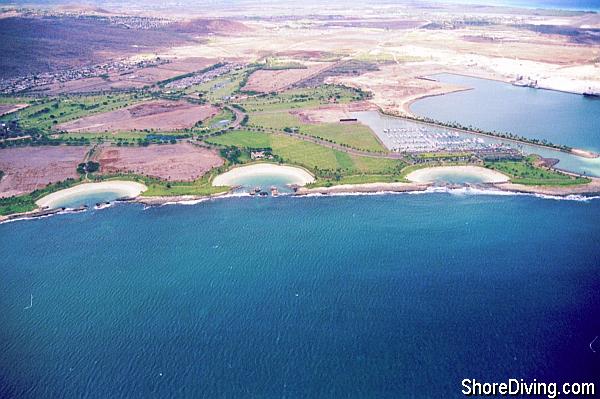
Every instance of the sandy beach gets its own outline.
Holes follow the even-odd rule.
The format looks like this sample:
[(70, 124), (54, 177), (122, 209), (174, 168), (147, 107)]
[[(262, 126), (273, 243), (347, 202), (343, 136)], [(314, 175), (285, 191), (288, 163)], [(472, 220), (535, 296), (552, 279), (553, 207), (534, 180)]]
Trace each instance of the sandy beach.
[(441, 166), (439, 167), (434, 167), (418, 169), (408, 174), (406, 178), (411, 181), (419, 183), (431, 183), (436, 181), (440, 176), (456, 178), (477, 179), (479, 183), (500, 183), (509, 181), (509, 177), (499, 172), (481, 167), (475, 166)]
[(314, 177), (307, 171), (303, 168), (283, 165), (279, 165), (268, 163), (259, 163), (246, 166), (242, 166), (234, 168), (216, 177), (211, 184), (214, 186), (234, 186), (239, 185), (240, 179), (249, 178), (260, 176), (272, 176), (283, 177), (289, 180), (288, 184), (293, 184), (301, 186), (305, 185), (314, 181)]
[(93, 194), (107, 192), (114, 192), (118, 193), (123, 197), (129, 197), (134, 198), (147, 189), (145, 185), (137, 182), (125, 181), (104, 181), (106, 182), (92, 183), (86, 183), (52, 193), (36, 201), (36, 204), (41, 208), (54, 208), (63, 201), (67, 200), (71, 197), (78, 195)]

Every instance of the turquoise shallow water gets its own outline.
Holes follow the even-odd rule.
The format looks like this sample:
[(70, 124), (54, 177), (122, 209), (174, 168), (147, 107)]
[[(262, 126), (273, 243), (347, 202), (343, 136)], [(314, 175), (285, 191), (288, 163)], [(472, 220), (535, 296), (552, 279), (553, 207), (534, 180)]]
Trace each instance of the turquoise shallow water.
[(600, 152), (600, 100), (573, 94), (515, 86), (507, 83), (450, 74), (438, 74), (431, 77), (440, 81), (473, 88), (472, 90), (425, 98), (417, 101), (411, 105), (411, 110), (418, 115), (430, 117), (439, 121), (458, 122), (466, 126), (471, 125), (490, 131), (508, 132), (531, 138), (545, 139), (553, 143)]
[[(190, 397), (445, 398), (462, 397), (460, 382), (464, 377), (492, 381), (508, 378), (537, 379), (541, 381), (598, 381), (600, 357), (589, 350), (589, 342), (600, 333), (600, 202), (559, 201), (525, 196), (502, 196), (433, 194), (405, 195), (310, 198), (242, 198), (211, 201), (191, 206), (167, 206), (145, 209), (137, 205), (118, 205), (107, 209), (0, 225), (0, 354), (0, 397), (35, 398), (82, 397)], [(33, 294), (33, 307), (24, 310)]]
[(233, 184), (241, 186), (235, 191), (242, 192), (246, 192), (257, 187), (270, 194), (270, 187), (275, 186), (280, 193), (290, 193), (294, 191), (289, 186), (291, 183), (290, 179), (284, 176), (276, 175), (259, 175), (257, 176), (249, 176), (241, 177), (232, 181)]
[(61, 201), (54, 204), (54, 207), (59, 208), (61, 207), (72, 208), (78, 207), (83, 205), (92, 206), (100, 202), (108, 202), (113, 201), (124, 196), (120, 193), (107, 191), (105, 192), (98, 192), (91, 194), (82, 193), (82, 194), (73, 195)]

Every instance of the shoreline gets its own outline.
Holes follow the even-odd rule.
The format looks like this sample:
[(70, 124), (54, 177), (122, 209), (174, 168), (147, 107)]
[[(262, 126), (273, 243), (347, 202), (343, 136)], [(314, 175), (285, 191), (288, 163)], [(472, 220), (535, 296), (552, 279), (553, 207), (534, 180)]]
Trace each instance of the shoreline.
[[(463, 87), (463, 88), (458, 87), (454, 89), (443, 90), (439, 92), (428, 92), (414, 96), (410, 98), (404, 100), (400, 106), (401, 111), (405, 114), (410, 117), (417, 117), (419, 116), (413, 113), (410, 107), (416, 102), (423, 99), (431, 97), (443, 96), (449, 94), (457, 93), (467, 91), (474, 90), (474, 88)], [(418, 79), (426, 79), (422, 77)]]
[(392, 183), (375, 183), (353, 184), (346, 184), (328, 187), (300, 188), (292, 195), (297, 196), (302, 196), (314, 194), (321, 194), (325, 195), (330, 194), (349, 193), (366, 193), (389, 192), (397, 192), (424, 191), (431, 186), (430, 184), (394, 182)]
[(413, 171), (406, 175), (406, 179), (416, 183), (434, 183), (436, 179), (436, 174), (442, 173), (446, 173), (462, 175), (468, 175), (482, 180), (480, 184), (490, 184), (505, 183), (510, 181), (509, 176), (497, 171), (474, 165), (459, 165), (455, 166), (438, 166), (421, 168)]
[(230, 187), (239, 186), (238, 179), (253, 178), (263, 176), (272, 176), (285, 177), (291, 180), (288, 184), (298, 185), (302, 186), (315, 181), (314, 176), (307, 170), (301, 167), (289, 165), (282, 165), (265, 162), (259, 162), (246, 165), (237, 166), (223, 173), (216, 176), (212, 181), (212, 186), (228, 186)]
[(181, 203), (190, 202), (203, 201), (215, 198), (221, 198), (226, 196), (232, 192), (229, 190), (221, 193), (206, 195), (187, 195), (165, 196), (155, 196), (149, 197), (141, 195), (134, 198), (127, 202), (137, 203), (142, 204), (148, 206), (157, 206), (174, 203)]
[[(568, 186), (530, 186), (508, 182), (500, 183), (453, 184), (411, 183), (396, 182), (390, 183), (378, 183), (348, 184), (335, 186), (307, 188), (301, 187), (294, 193), (281, 197), (305, 197), (313, 195), (344, 195), (410, 193), (436, 193), (435, 189), (480, 189), (491, 194), (498, 193), (509, 193), (531, 195), (545, 195), (559, 199), (573, 196), (592, 197), (600, 196), (600, 178), (592, 178), (592, 182), (587, 184)], [(145, 197), (140, 195), (130, 199), (110, 201), (118, 203), (136, 203), (151, 207), (172, 204), (184, 204), (191, 205), (214, 199), (246, 197), (242, 195), (232, 195), (232, 190), (210, 195), (188, 195)], [(36, 219), (73, 211), (77, 212), (85, 210), (84, 208), (61, 208), (45, 209), (39, 208), (31, 211), (0, 216), (0, 223), (21, 220)]]
[[(448, 85), (453, 85), (453, 84), (441, 82), (442, 81), (429, 77), (441, 74), (445, 74), (461, 76), (469, 78), (480, 79), (503, 83), (514, 85), (509, 78), (498, 77), (482, 76), (474, 74), (470, 74), (459, 72), (450, 71), (446, 69), (427, 76), (417, 76), (417, 79), (422, 79)], [(407, 99), (401, 106), (402, 111), (408, 115), (414, 117), (418, 117), (418, 115), (414, 114), (410, 108), (413, 103), (417, 101), (425, 98), (445, 95), (465, 91), (476, 89), (472, 87), (456, 86), (457, 90), (450, 90), (438, 93), (428, 92), (411, 99)], [(578, 93), (569, 93), (573, 95)]]
[(144, 191), (148, 189), (144, 184), (132, 181), (116, 180), (93, 183), (84, 183), (68, 188), (51, 193), (39, 199), (35, 202), (39, 209), (43, 210), (61, 208), (61, 206), (57, 206), (56, 202), (67, 200), (72, 196), (110, 192), (114, 192), (119, 193), (121, 197), (130, 197), (134, 198)]
[[(465, 133), (474, 134), (529, 145), (540, 148), (544, 148), (561, 152), (567, 153), (584, 158), (593, 159), (600, 157), (600, 155), (588, 150), (577, 148), (573, 148), (569, 151), (564, 151), (558, 148), (552, 147), (511, 138), (506, 138), (484, 133), (471, 131), (459, 128), (449, 127), (435, 123), (411, 119), (414, 118), (422, 118), (411, 110), (411, 106), (416, 102), (425, 98), (441, 96), (476, 89), (472, 87), (466, 87), (453, 90), (449, 90), (438, 93), (430, 92), (406, 100), (400, 105), (401, 113), (397, 115), (389, 114), (380, 107), (378, 108), (381, 115), (399, 118), (425, 124), (432, 126), (449, 129)], [(517, 87), (527, 87), (516, 85), (508, 79), (504, 80), (499, 78), (476, 76), (464, 73), (450, 72), (436, 72), (433, 76), (440, 74), (447, 74), (461, 76), (469, 78), (486, 80), (508, 84)], [(546, 90), (576, 95), (582, 95), (581, 93), (542, 87), (532, 87), (533, 89)], [(424, 76), (419, 76), (418, 79), (432, 80), (437, 82), (444, 83), (443, 82)]]
[(588, 177), (592, 180), (590, 183), (577, 185), (565, 186), (531, 186), (508, 182), (495, 184), (492, 186), (504, 191), (508, 191), (531, 194), (537, 194), (557, 196), (563, 197), (571, 195), (591, 195), (600, 194), (600, 178), (592, 177)]

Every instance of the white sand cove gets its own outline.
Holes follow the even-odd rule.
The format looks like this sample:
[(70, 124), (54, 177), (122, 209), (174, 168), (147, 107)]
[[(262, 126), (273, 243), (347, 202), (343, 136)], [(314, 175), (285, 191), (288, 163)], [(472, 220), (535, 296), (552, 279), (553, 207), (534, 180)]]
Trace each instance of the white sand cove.
[(289, 166), (266, 163), (259, 163), (246, 166), (236, 167), (216, 177), (212, 182), (213, 186), (236, 186), (240, 180), (246, 178), (251, 178), (259, 176), (268, 176), (281, 177), (287, 179), (289, 184), (294, 184), (302, 186), (315, 180), (313, 176), (307, 171), (301, 168)]
[(441, 166), (439, 167), (433, 167), (418, 169), (408, 174), (406, 178), (412, 182), (425, 183), (431, 183), (443, 181), (454, 183), (500, 183), (509, 181), (509, 177), (497, 171), (477, 166)]
[(41, 198), (36, 203), (39, 207), (46, 208), (50, 208), (59, 207), (61, 203), (68, 200), (73, 197), (80, 195), (88, 195), (106, 193), (118, 193), (120, 197), (135, 197), (148, 188), (145, 185), (137, 182), (125, 181), (107, 181), (96, 183), (86, 183), (55, 192)]

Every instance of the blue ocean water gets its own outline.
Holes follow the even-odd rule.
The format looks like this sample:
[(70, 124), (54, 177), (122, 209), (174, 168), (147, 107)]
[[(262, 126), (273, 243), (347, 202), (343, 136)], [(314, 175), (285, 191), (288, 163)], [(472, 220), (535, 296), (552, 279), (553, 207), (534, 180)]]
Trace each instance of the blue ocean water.
[(0, 225), (0, 386), (0, 398), (137, 397), (385, 398), (459, 398), (462, 378), (497, 381), (509, 378), (544, 381), (599, 381), (600, 353), (593, 353), (588, 345), (600, 332), (600, 201), (561, 201), (525, 196), (407, 194), (382, 196), (295, 198), (240, 198), (209, 201), (192, 206), (167, 206), (144, 209), (137, 205), (118, 205), (107, 209)]
[(546, 139), (554, 143), (600, 152), (600, 100), (573, 94), (515, 86), (507, 83), (450, 74), (437, 74), (432, 77), (440, 81), (473, 88), (472, 90), (425, 98), (417, 101), (411, 105), (411, 110), (418, 115), (427, 116), (440, 121), (459, 122), (464, 125), (470, 125), (490, 131), (508, 132), (531, 138)]

